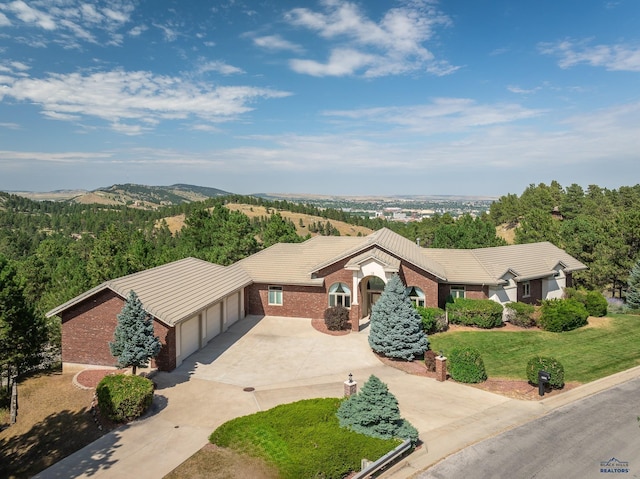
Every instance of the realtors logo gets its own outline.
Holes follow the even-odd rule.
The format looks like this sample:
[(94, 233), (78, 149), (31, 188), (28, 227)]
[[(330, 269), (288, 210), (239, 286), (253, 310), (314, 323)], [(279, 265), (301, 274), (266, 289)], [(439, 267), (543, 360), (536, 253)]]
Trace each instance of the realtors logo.
[(629, 463), (626, 461), (620, 461), (614, 457), (607, 461), (600, 461), (600, 472), (603, 473), (620, 474), (624, 474), (629, 473)]

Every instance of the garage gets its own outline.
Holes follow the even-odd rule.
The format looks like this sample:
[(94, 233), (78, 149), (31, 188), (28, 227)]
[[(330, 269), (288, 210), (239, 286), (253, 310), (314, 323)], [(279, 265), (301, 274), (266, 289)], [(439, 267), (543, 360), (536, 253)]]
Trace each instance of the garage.
[(222, 303), (217, 303), (206, 310), (206, 335), (205, 339), (207, 343), (208, 342), (220, 333), (222, 328)]
[(183, 359), (189, 356), (200, 348), (200, 337), (199, 316), (194, 316), (180, 324), (180, 357)]
[(228, 297), (226, 302), (227, 306), (227, 322), (226, 326), (228, 327), (232, 325), (239, 320), (241, 316), (240, 311), (240, 292), (236, 292)]

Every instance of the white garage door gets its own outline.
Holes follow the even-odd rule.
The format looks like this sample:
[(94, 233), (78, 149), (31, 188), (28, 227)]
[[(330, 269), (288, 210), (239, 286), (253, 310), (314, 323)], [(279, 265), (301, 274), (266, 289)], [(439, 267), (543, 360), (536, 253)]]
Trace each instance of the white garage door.
[(199, 349), (200, 345), (199, 336), (200, 336), (199, 323), (199, 317), (195, 316), (186, 321), (181, 324), (181, 358), (183, 359), (190, 355)]
[(227, 302), (227, 326), (230, 326), (236, 322), (240, 319), (240, 294), (239, 292), (228, 297)]
[(218, 303), (213, 306), (207, 309), (206, 314), (206, 341), (208, 342), (216, 336), (221, 332), (221, 303)]

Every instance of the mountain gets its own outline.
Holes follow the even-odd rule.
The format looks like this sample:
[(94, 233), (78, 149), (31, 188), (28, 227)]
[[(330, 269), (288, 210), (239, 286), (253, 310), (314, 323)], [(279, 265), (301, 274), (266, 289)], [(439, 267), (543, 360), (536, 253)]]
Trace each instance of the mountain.
[(153, 208), (166, 205), (175, 205), (188, 202), (202, 201), (214, 197), (227, 195), (231, 193), (215, 188), (206, 187), (183, 184), (176, 184), (168, 186), (151, 186), (128, 183), (103, 187), (92, 191), (80, 190), (60, 190), (49, 192), (20, 192), (16, 191), (11, 193), (35, 200), (64, 201), (86, 204), (95, 203), (113, 205), (126, 205), (141, 208)]

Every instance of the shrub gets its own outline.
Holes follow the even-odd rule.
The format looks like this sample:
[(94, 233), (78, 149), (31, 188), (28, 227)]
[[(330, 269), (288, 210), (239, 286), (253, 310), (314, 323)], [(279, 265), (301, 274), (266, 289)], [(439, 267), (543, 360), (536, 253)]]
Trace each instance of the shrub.
[(424, 360), (427, 371), (434, 372), (435, 372), (436, 368), (436, 354), (435, 352), (431, 350), (427, 350), (424, 354)]
[(623, 299), (619, 298), (607, 298), (608, 308), (608, 312), (615, 313), (627, 313), (628, 309)]
[(503, 306), (495, 301), (484, 299), (476, 299), (456, 298), (453, 303), (447, 304), (447, 309), (450, 323), (460, 324), (488, 329), (501, 326), (503, 323), (502, 318)]
[(446, 331), (448, 327), (445, 310), (435, 307), (427, 307), (417, 306), (415, 310), (420, 314), (422, 322), (422, 327), (425, 333), (430, 334)]
[(519, 302), (512, 302), (505, 305), (506, 315), (506, 320), (516, 326), (527, 328), (534, 326), (536, 323), (534, 317), (535, 307), (530, 304)]
[(347, 323), (349, 320), (349, 312), (344, 306), (339, 305), (337, 306), (331, 307), (325, 310), (324, 317), (325, 324), (329, 330), (334, 331), (342, 330), (346, 328)]
[(535, 356), (530, 359), (527, 364), (527, 368), (526, 372), (528, 381), (534, 385), (538, 385), (538, 371), (543, 370), (550, 374), (550, 378), (549, 385), (555, 389), (561, 389), (564, 385), (564, 367), (559, 361), (552, 357), (547, 357)]
[(603, 294), (597, 291), (589, 291), (572, 288), (565, 288), (565, 295), (567, 299), (573, 299), (578, 301), (584, 305), (590, 316), (599, 317), (605, 316), (607, 312), (608, 303)]
[(480, 353), (477, 349), (468, 347), (453, 349), (449, 355), (449, 373), (453, 380), (464, 383), (477, 383), (485, 381), (487, 377), (486, 371)]
[(603, 294), (597, 291), (589, 291), (587, 294), (585, 306), (590, 316), (599, 317), (604, 317), (607, 313), (608, 307), (608, 303), (606, 299)]
[(152, 404), (154, 386), (151, 380), (143, 377), (130, 375), (118, 374), (105, 376), (97, 386), (96, 391), (100, 412), (114, 422), (126, 422), (141, 416), (148, 408)]
[(542, 300), (541, 315), (538, 322), (540, 327), (546, 331), (559, 332), (572, 330), (580, 327), (586, 325), (589, 314), (584, 305), (580, 302), (574, 299), (552, 299), (550, 300)]

